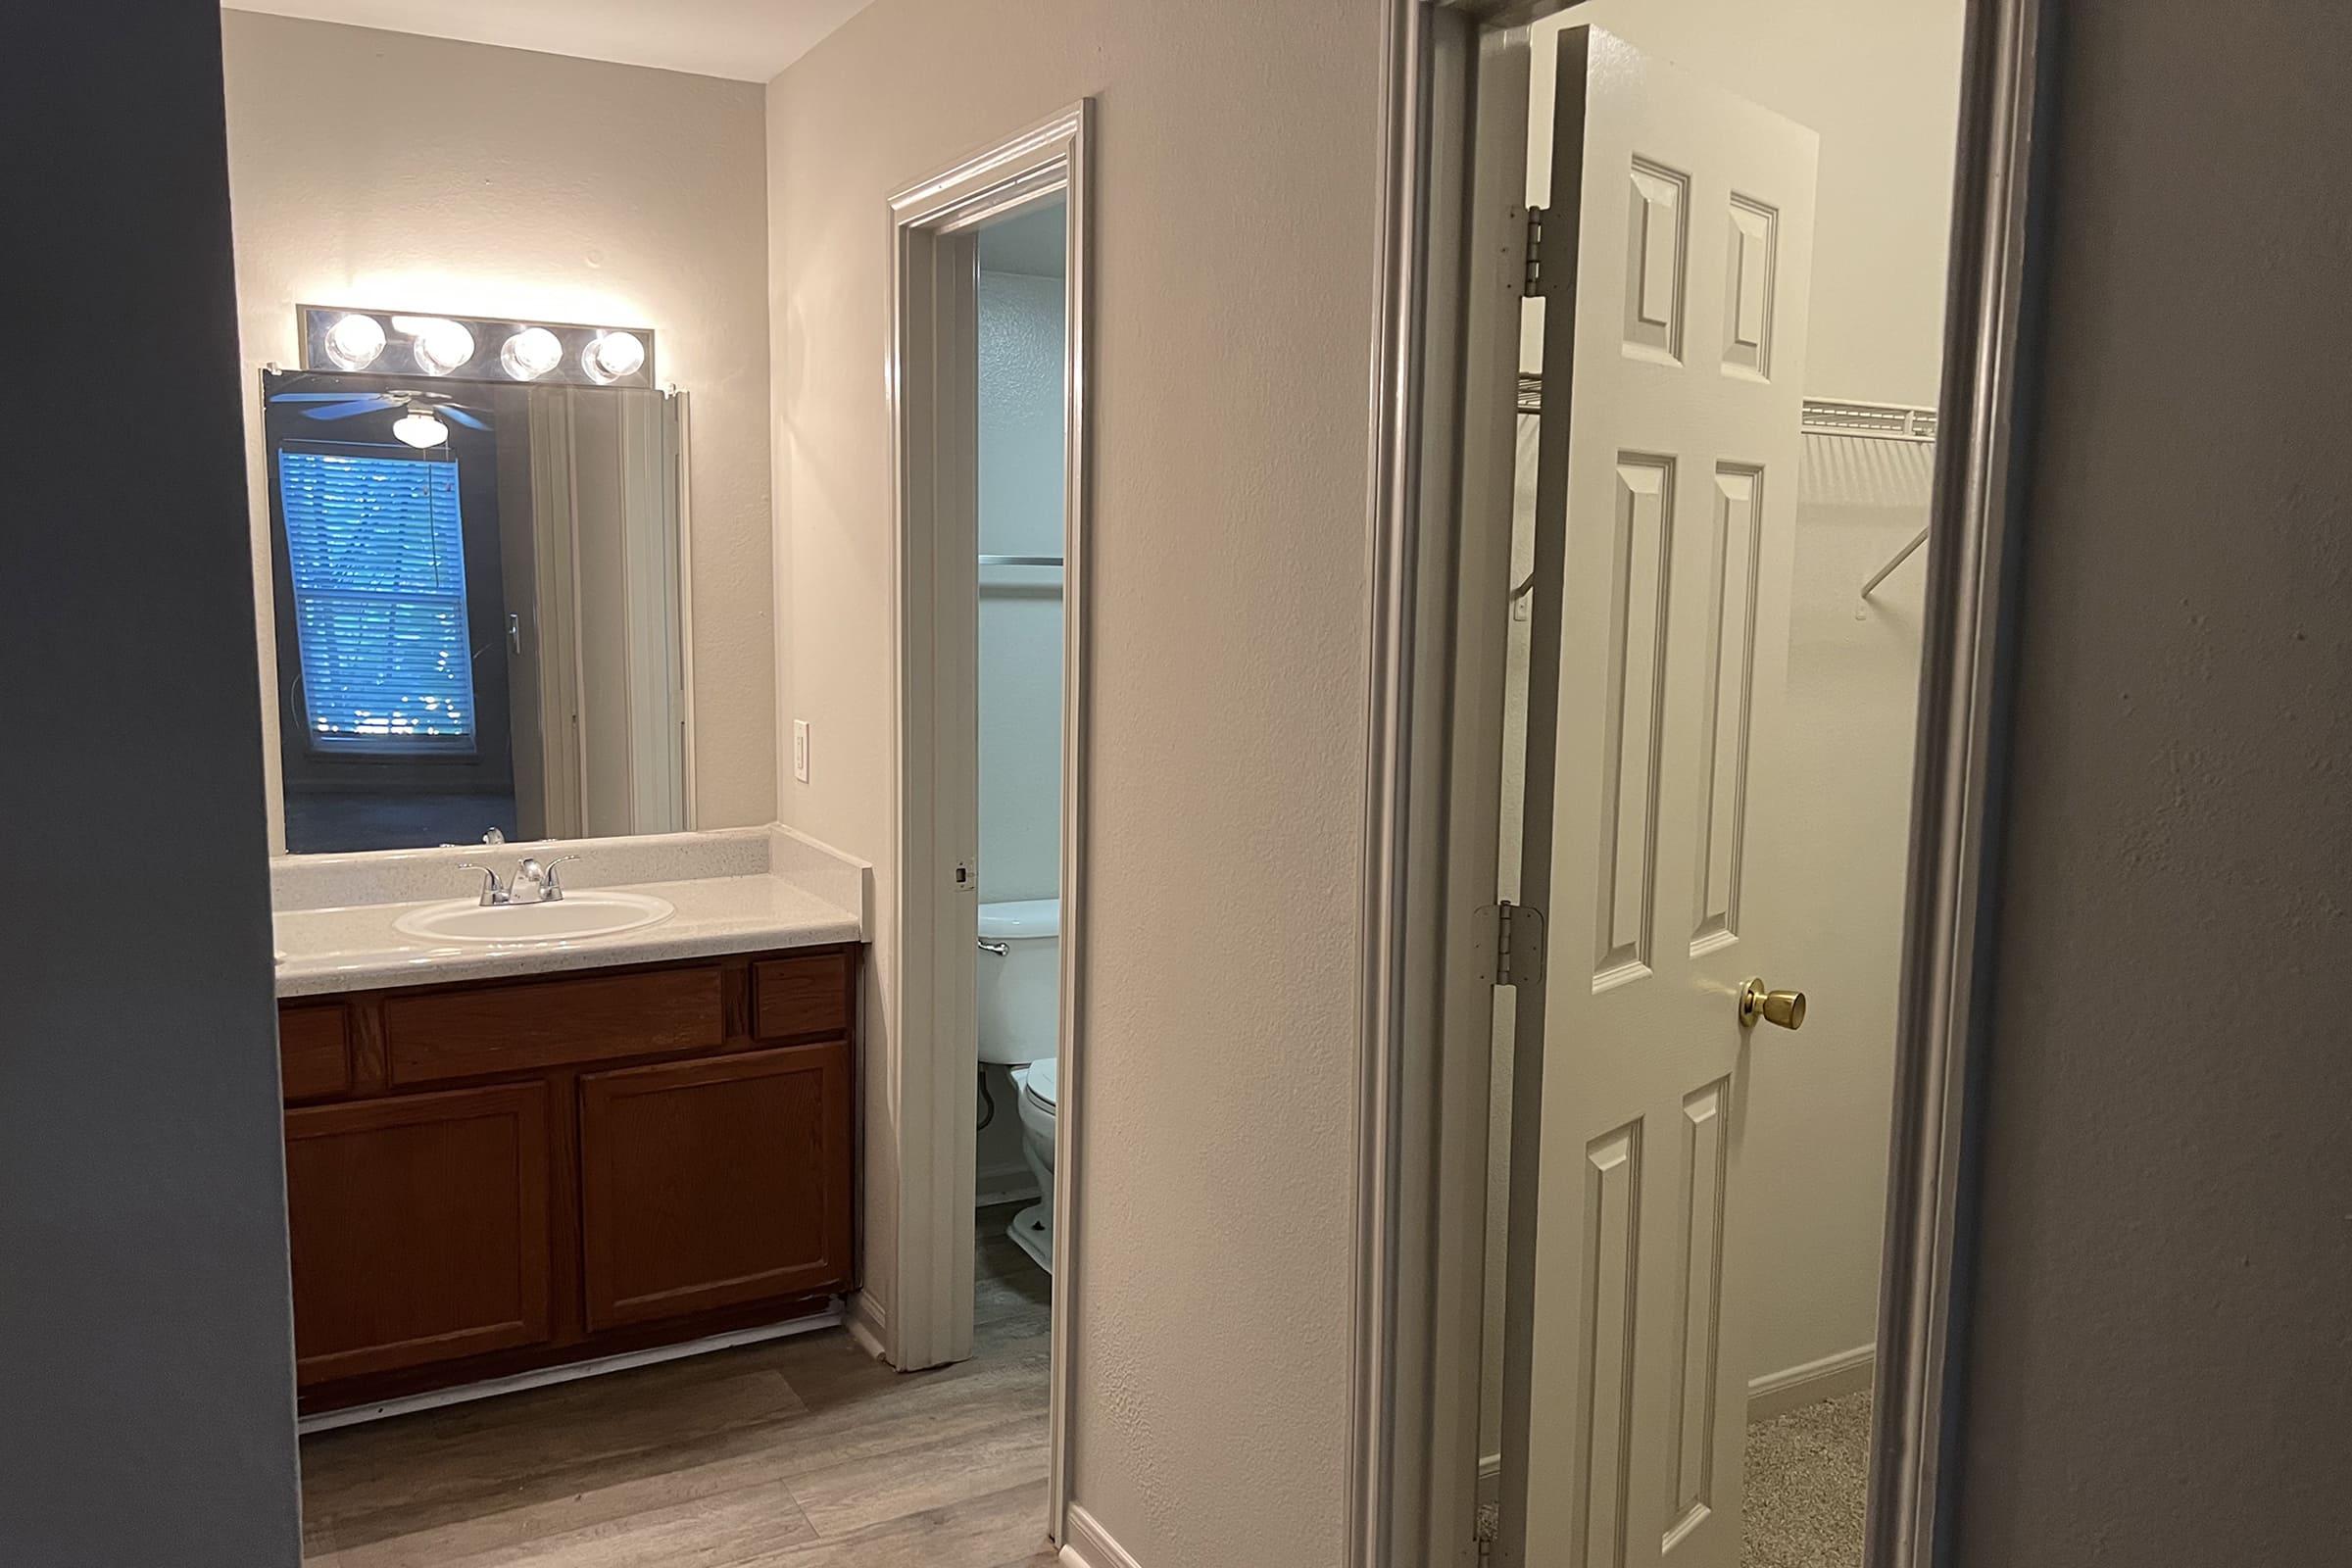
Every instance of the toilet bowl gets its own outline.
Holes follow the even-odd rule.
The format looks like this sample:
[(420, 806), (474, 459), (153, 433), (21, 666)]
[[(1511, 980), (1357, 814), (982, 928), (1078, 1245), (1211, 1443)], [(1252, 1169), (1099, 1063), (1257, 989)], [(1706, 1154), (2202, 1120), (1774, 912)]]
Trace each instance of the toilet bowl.
[(1057, 1059), (1050, 1056), (1011, 1072), (1018, 1091), (1018, 1112), (1023, 1132), (1023, 1155), (1039, 1185), (1041, 1200), (1017, 1212), (1007, 1227), (1007, 1235), (1049, 1274), (1053, 1269), (1054, 1177), (1056, 1120)]
[(1051, 1272), (1053, 1250), (1053, 1201), (1056, 1113), (1059, 961), (1058, 899), (985, 903), (978, 908), (979, 951), (976, 973), (977, 1030), (980, 1061), (1008, 1065), (1016, 1091), (1025, 1160), (1040, 1186), (1040, 1200), (1021, 1209), (1007, 1227), (1007, 1235), (1042, 1267)]

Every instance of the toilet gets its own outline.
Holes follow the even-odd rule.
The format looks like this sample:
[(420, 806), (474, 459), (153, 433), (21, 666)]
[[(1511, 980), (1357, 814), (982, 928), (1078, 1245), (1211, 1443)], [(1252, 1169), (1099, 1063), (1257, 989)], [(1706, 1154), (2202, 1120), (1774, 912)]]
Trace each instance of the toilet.
[(1039, 1185), (1040, 1200), (1019, 1210), (1006, 1229), (1009, 1237), (1050, 1273), (1053, 1253), (1053, 1204), (1056, 1116), (1059, 962), (1059, 907), (1058, 899), (983, 903), (978, 909), (979, 952), (976, 964), (977, 1032), (980, 1061), (1007, 1065), (1017, 1093), (1024, 1157)]

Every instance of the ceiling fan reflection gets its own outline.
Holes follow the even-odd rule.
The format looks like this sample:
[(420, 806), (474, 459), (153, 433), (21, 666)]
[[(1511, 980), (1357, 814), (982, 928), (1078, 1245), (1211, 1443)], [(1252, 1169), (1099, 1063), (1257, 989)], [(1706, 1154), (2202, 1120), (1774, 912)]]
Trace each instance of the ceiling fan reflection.
[(475, 415), (443, 396), (426, 392), (388, 391), (371, 393), (326, 392), (293, 392), (273, 394), (270, 402), (317, 405), (300, 411), (310, 419), (336, 420), (377, 412), (416, 412), (443, 416), (476, 430), (487, 430), (490, 426)]
[(373, 413), (395, 412), (392, 434), (405, 444), (423, 451), (447, 445), (451, 431), (443, 416), (475, 430), (488, 430), (488, 424), (442, 394), (390, 390), (373, 393), (281, 393), (273, 396), (271, 402), (318, 405), (302, 411), (307, 418), (334, 421)]

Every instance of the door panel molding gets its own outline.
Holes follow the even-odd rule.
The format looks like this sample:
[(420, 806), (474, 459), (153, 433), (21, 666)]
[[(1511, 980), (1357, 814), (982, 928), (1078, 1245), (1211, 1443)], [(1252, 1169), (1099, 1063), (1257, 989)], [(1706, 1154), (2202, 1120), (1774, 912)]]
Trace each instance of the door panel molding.
[(1583, 1460), (1575, 1479), (1574, 1528), (1581, 1541), (1581, 1563), (1620, 1568), (1626, 1563), (1632, 1529), (1638, 1304), (1641, 1296), (1643, 1126), (1637, 1120), (1607, 1132), (1587, 1146), (1584, 1176), (1584, 1333), (1579, 1352), (1578, 1423)]
[(1699, 836), (1691, 955), (1696, 956), (1737, 939), (1742, 874), (1756, 622), (1755, 586), (1762, 560), (1764, 467), (1758, 465), (1718, 462), (1714, 479), (1709, 539), (1707, 690), (1700, 715), (1700, 779), (1703, 807), (1696, 824)]
[(1626, 354), (1679, 368), (1683, 361), (1689, 252), (1688, 224), (1692, 181), (1688, 174), (1665, 164), (1637, 154), (1631, 164), (1629, 186), (1631, 210), (1624, 340)]
[(1681, 1338), (1673, 1370), (1674, 1392), (1671, 1405), (1673, 1479), (1668, 1499), (1667, 1550), (1704, 1517), (1714, 1500), (1714, 1457), (1720, 1413), (1721, 1325), (1714, 1303), (1724, 1265), (1724, 1240), (1729, 1195), (1729, 1100), (1733, 1085), (1727, 1076), (1685, 1096), (1680, 1131), (1682, 1147), (1679, 1269), (1676, 1285)]
[(1729, 201), (1722, 362), (1722, 373), (1761, 381), (1771, 380), (1774, 278), (1778, 264), (1779, 211), (1772, 205), (1733, 191)]
[(1602, 746), (1602, 841), (1593, 990), (1605, 990), (1649, 973), (1655, 921), (1656, 840), (1667, 712), (1668, 634), (1673, 608), (1671, 591), (1678, 464), (1672, 456), (1624, 453), (1615, 466), (1617, 514), (1612, 566), (1612, 606), (1607, 648), (1606, 731)]

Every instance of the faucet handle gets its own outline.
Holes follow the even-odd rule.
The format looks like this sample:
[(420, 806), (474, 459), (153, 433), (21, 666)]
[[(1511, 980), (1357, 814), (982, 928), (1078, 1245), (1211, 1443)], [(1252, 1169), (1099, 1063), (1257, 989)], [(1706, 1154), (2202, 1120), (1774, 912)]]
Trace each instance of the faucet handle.
[(559, 902), (564, 896), (564, 890), (557, 875), (557, 867), (564, 863), (581, 859), (582, 856), (574, 854), (558, 857), (545, 862), (530, 858), (523, 860), (516, 874), (517, 882), (527, 880), (537, 886), (539, 902)]
[(544, 869), (544, 887), (543, 898), (550, 900), (561, 900), (564, 895), (564, 890), (557, 876), (557, 867), (564, 863), (580, 860), (584, 858), (576, 853), (558, 857), (546, 862)]
[(511, 902), (511, 894), (507, 886), (501, 883), (497, 873), (490, 867), (474, 862), (461, 862), (454, 868), (480, 872), (484, 880), (478, 903), (487, 907)]

